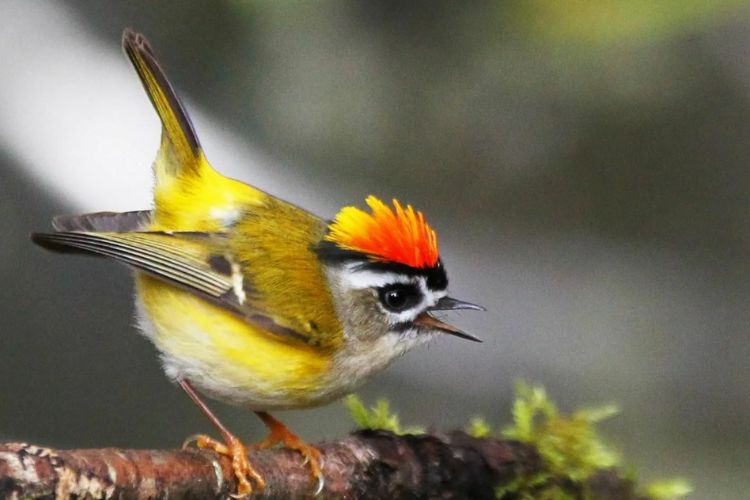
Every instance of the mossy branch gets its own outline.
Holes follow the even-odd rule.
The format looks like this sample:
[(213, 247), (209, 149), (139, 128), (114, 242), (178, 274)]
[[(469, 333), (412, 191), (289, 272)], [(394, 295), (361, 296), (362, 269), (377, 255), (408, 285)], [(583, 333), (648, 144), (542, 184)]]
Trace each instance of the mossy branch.
[[(594, 424), (617, 411), (611, 406), (564, 415), (548, 397), (542, 387), (518, 384), (512, 425), (495, 432), (487, 422), (478, 418), (471, 421), (468, 431), (424, 434), (421, 429), (403, 427), (384, 399), (369, 409), (355, 395), (345, 400), (355, 421), (364, 429), (336, 442), (320, 444), (325, 482), (322, 498), (457, 498), (519, 500), (618, 499), (675, 499), (690, 493), (691, 487), (683, 480), (661, 481), (639, 489), (632, 477), (620, 474), (619, 457), (601, 438)], [(237, 489), (229, 460), (206, 450), (56, 450), (25, 444), (0, 444), (0, 498), (203, 498), (225, 498)], [(290, 450), (252, 450), (250, 460), (268, 484), (265, 490), (256, 492), (253, 498), (310, 498), (316, 485), (300, 455)]]
[[(543, 466), (540, 456), (533, 447), (511, 440), (475, 438), (462, 431), (440, 434), (410, 435), (398, 436), (390, 432), (367, 430), (357, 432), (341, 440), (320, 445), (324, 462), (325, 488), (320, 498), (461, 498), (484, 499), (495, 498), (496, 489), (540, 474)], [(208, 451), (186, 450), (167, 451), (102, 449), (94, 450), (56, 450), (25, 444), (0, 444), (0, 498), (121, 498), (225, 498), (234, 491), (235, 485), (228, 460)], [(252, 452), (251, 459), (267, 482), (267, 487), (252, 498), (309, 498), (315, 486), (301, 457), (295, 452), (278, 449)], [(621, 478), (615, 470), (600, 470), (586, 480), (585, 487), (601, 499), (637, 499), (631, 480)], [(559, 477), (563, 490), (570, 493), (570, 498), (580, 498), (580, 486)]]

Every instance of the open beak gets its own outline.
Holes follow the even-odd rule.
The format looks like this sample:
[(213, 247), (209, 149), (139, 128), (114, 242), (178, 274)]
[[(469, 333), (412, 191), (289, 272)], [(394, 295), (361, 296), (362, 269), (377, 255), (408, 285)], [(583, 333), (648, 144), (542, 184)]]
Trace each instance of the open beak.
[(480, 339), (440, 320), (429, 314), (429, 311), (459, 310), (463, 309), (485, 311), (484, 307), (470, 303), (461, 301), (448, 297), (442, 297), (436, 304), (420, 315), (415, 319), (414, 323), (420, 326), (440, 331), (457, 337), (476, 342), (482, 342)]
[(470, 310), (485, 311), (486, 309), (482, 306), (467, 302), (461, 301), (447, 296), (438, 300), (438, 302), (428, 310), (434, 311), (457, 310)]

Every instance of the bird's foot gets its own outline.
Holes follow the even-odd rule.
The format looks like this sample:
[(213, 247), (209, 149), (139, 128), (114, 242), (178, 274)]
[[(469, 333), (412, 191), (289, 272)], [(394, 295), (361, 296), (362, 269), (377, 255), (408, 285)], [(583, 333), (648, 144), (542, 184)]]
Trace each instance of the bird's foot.
[(270, 415), (264, 412), (256, 412), (268, 428), (270, 432), (268, 436), (262, 441), (254, 446), (259, 449), (266, 449), (280, 444), (283, 447), (297, 451), (305, 458), (305, 464), (309, 464), (312, 476), (318, 482), (314, 494), (316, 496), (323, 490), (324, 484), (324, 478), (322, 472), (322, 459), (320, 450), (315, 447), (304, 442), (300, 437), (293, 433), (282, 423)]
[(246, 448), (239, 439), (232, 435), (226, 436), (226, 442), (223, 443), (205, 435), (195, 435), (187, 439), (183, 444), (183, 448), (194, 442), (199, 449), (210, 449), (221, 455), (231, 458), (232, 462), (232, 468), (237, 481), (237, 493), (231, 496), (234, 498), (243, 498), (249, 496), (253, 491), (252, 480), (259, 491), (265, 489), (265, 481), (249, 462)]

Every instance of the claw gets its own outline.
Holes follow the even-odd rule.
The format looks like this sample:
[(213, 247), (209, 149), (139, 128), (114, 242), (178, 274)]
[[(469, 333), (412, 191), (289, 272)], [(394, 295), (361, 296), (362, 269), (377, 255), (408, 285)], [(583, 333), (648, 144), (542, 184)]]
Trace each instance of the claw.
[(251, 494), (251, 492), (246, 492), (248, 493), (235, 493), (227, 495), (231, 498), (240, 500), (243, 499), (249, 498)]
[(226, 444), (222, 443), (204, 435), (198, 435), (195, 440), (197, 447), (201, 449), (210, 449), (222, 455), (230, 457), (232, 461), (232, 468), (238, 484), (236, 494), (230, 495), (234, 498), (244, 498), (250, 495), (253, 490), (250, 480), (254, 482), (259, 490), (265, 489), (265, 482), (259, 474), (248, 461), (246, 448), (235, 436), (228, 436)]
[[(297, 451), (301, 451), (299, 452), (303, 454), (303, 464), (301, 465), (305, 466), (309, 464), (310, 462), (310, 456), (304, 452), (300, 450)], [(323, 458), (319, 453), (317, 459), (318, 465), (318, 467), (321, 471), (324, 466), (324, 460)], [(292, 447), (294, 449), (298, 449), (293, 447)]]
[(264, 412), (256, 412), (270, 430), (270, 434), (262, 441), (256, 445), (256, 448), (268, 448), (280, 444), (284, 447), (298, 451), (304, 458), (303, 465), (310, 467), (311, 474), (316, 481), (316, 487), (314, 491), (315, 496), (321, 493), (325, 485), (324, 477), (321, 471), (323, 463), (320, 451), (316, 448), (303, 442), (298, 436), (294, 434), (281, 423), (270, 415)]
[(199, 439), (202, 436), (199, 434), (195, 434), (188, 436), (183, 442), (180, 448), (184, 450), (189, 448), (193, 443), (197, 443)]
[(229, 496), (233, 498), (244, 498), (250, 495), (253, 490), (251, 479), (256, 485), (258, 490), (264, 490), (266, 483), (249, 462), (246, 449), (242, 442), (227, 429), (199, 397), (188, 380), (183, 379), (178, 383), (198, 407), (215, 426), (223, 437), (224, 443), (205, 435), (191, 435), (183, 443), (183, 448), (194, 442), (199, 449), (210, 449), (221, 455), (231, 458), (233, 471), (237, 481), (237, 493)]
[(322, 475), (317, 478), (318, 482), (317, 486), (313, 494), (316, 497), (322, 492), (325, 485), (325, 481), (323, 476)]

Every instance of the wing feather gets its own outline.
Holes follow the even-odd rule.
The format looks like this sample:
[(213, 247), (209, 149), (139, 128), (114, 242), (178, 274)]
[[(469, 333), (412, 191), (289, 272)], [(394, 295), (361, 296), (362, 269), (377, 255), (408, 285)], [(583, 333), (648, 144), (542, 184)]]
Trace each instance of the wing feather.
[(286, 338), (309, 343), (309, 336), (276, 322), (259, 306), (245, 301), (245, 296), (253, 293), (251, 288), (243, 281), (243, 290), (237, 291), (234, 272), (241, 272), (239, 266), (216, 265), (217, 259), (228, 262), (232, 259), (226, 252), (225, 235), (195, 232), (149, 232), (115, 233), (73, 232), (34, 233), (31, 238), (38, 244), (51, 250), (63, 252), (81, 252), (104, 256), (131, 266), (167, 282), (189, 290), (214, 303), (241, 316), (247, 321), (260, 327), (269, 332)]
[(210, 236), (203, 233), (175, 233), (171, 234), (159, 232), (111, 233), (73, 232), (58, 232), (56, 233), (37, 233), (31, 236), (35, 242), (49, 249), (60, 251), (80, 251), (105, 256), (132, 266), (159, 278), (185, 287), (216, 300), (221, 300), (226, 306), (235, 309), (240, 305), (236, 297), (232, 300), (233, 284), (232, 278), (211, 268), (206, 255), (210, 253), (211, 245), (205, 245)]

